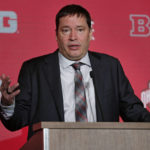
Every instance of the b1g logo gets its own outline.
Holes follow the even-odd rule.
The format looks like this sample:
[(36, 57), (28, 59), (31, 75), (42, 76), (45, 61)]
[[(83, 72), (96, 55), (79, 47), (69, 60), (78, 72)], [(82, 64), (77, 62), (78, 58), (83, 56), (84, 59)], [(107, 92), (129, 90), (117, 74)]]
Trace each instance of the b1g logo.
[(17, 30), (18, 25), (17, 20), (17, 14), (13, 11), (0, 11), (0, 33), (15, 33)]
[(150, 112), (150, 80), (148, 84), (148, 89), (146, 89), (141, 92), (141, 99), (144, 104), (144, 107), (148, 109)]
[(132, 28), (130, 32), (130, 36), (139, 37), (146, 37), (150, 36), (150, 17), (146, 15), (142, 15), (132, 14), (130, 16), (130, 20), (132, 23)]

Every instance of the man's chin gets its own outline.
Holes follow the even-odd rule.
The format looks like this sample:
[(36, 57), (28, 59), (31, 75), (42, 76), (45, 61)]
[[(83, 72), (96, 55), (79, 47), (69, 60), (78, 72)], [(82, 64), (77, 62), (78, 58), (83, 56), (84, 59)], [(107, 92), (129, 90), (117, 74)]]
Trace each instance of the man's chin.
[(75, 55), (70, 55), (69, 58), (70, 60), (77, 61), (79, 60), (84, 56), (80, 55), (75, 54), (77, 55), (73, 54)]

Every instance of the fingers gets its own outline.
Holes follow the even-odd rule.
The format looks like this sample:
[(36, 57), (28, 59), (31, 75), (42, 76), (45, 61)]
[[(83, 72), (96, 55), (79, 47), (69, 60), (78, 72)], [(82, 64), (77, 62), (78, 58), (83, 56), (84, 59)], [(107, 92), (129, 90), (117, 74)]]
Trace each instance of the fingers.
[(11, 81), (8, 75), (7, 77), (5, 74), (2, 74), (0, 77), (2, 83), (0, 89), (2, 91), (6, 91), (4, 90), (8, 89), (9, 85), (10, 85)]
[(3, 91), (2, 93), (2, 97), (1, 101), (2, 105), (4, 105), (8, 106), (12, 104), (13, 104), (15, 97), (16, 96), (20, 93), (20, 89), (18, 89), (14, 91), (9, 94), (8, 92), (7, 94), (7, 90)]
[(16, 89), (19, 87), (19, 83), (13, 84), (15, 85), (10, 86), (11, 81), (8, 75), (7, 77), (5, 74), (3, 74), (0, 76), (0, 80), (2, 81), (0, 88), (0, 89), (2, 96), (2, 101), (1, 101), (3, 105), (10, 105), (12, 104), (15, 97), (16, 96), (20, 93), (20, 89)]
[(17, 83), (13, 85), (8, 87), (7, 92), (9, 94), (13, 93), (19, 86), (19, 83)]
[(3, 99), (7, 100), (5, 101), (10, 101), (16, 97), (14, 96), (16, 96), (20, 93), (20, 89), (19, 89), (17, 90), (16, 90), (12, 92), (9, 94), (8, 95), (7, 91), (5, 91), (2, 93)]
[(15, 91), (10, 94), (9, 93), (10, 99), (14, 99), (16, 95), (17, 96), (20, 92), (20, 89), (19, 89)]

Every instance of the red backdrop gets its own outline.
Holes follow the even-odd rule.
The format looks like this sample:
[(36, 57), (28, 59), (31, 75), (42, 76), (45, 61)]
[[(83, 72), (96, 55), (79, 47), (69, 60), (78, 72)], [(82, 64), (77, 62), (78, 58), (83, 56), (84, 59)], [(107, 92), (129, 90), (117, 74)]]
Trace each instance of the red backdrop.
[[(150, 101), (150, 90), (147, 86), (147, 84), (150, 79), (150, 55), (149, 51), (150, 45), (150, 0), (130, 0), (122, 1), (118, 0), (114, 1), (110, 0), (71, 0), (57, 0), (53, 1), (49, 0), (32, 0), (28, 1), (24, 0), (20, 1), (21, 0), (1, 0), (0, 9), (0, 74), (5, 73), (10, 75), (13, 83), (16, 82), (22, 62), (30, 58), (49, 53), (55, 50), (57, 46), (55, 35), (55, 16), (59, 9), (66, 4), (80, 4), (87, 8), (91, 14), (93, 20), (94, 36), (95, 40), (91, 41), (90, 49), (94, 51), (105, 53), (112, 55), (119, 58), (128, 77), (135, 91), (136, 95), (140, 98), (143, 90), (146, 101)], [(27, 128), (25, 128), (16, 132), (10, 132), (4, 128), (4, 126), (0, 123), (0, 149), (6, 149), (17, 150), (25, 143), (27, 134)]]

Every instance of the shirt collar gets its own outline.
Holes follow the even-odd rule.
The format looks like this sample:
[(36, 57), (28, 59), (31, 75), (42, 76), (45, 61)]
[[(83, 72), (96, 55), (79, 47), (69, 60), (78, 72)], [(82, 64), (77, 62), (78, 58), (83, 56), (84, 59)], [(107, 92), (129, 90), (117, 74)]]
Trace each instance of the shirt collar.
[(66, 68), (67, 68), (73, 64), (73, 63), (78, 62), (82, 62), (82, 63), (87, 65), (87, 66), (91, 67), (91, 65), (88, 52), (86, 54), (82, 59), (78, 61), (74, 61), (70, 60), (65, 57), (59, 52), (58, 53), (59, 59), (59, 63), (61, 66), (62, 67), (65, 69)]

